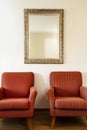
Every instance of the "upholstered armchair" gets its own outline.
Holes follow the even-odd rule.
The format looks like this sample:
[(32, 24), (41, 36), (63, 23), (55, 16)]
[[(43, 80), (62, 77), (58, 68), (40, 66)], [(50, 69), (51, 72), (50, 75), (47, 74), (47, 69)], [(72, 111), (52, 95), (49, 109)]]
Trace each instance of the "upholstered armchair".
[(50, 75), (50, 86), (47, 91), (48, 99), (49, 99), (50, 113), (51, 118), (52, 116), (51, 128), (54, 128), (55, 124), (55, 120), (57, 116), (73, 116), (71, 117), (76, 116), (85, 116), (87, 120), (87, 88), (82, 86), (82, 76), (81, 72), (51, 72)]
[(1, 82), (0, 95), (0, 118), (27, 118), (28, 123), (28, 127), (30, 127), (29, 130), (32, 130), (32, 119), (34, 112), (34, 106), (35, 100), (37, 93), (37, 92), (34, 87), (34, 74), (31, 72), (6, 72), (2, 74)]

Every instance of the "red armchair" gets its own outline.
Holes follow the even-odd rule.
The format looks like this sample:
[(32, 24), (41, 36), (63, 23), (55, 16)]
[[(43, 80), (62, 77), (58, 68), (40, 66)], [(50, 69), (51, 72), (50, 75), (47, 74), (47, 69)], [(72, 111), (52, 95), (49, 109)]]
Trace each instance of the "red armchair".
[(51, 128), (54, 128), (56, 116), (86, 116), (87, 119), (87, 88), (82, 86), (82, 76), (81, 72), (51, 72), (50, 77), (50, 87), (48, 88), (47, 93), (49, 101), (50, 109), (50, 115), (52, 118)]
[(34, 106), (35, 100), (37, 93), (37, 92), (34, 87), (34, 74), (31, 72), (6, 72), (2, 74), (1, 84), (0, 93), (0, 118), (29, 118), (28, 123), (29, 128), (30, 126), (30, 130), (32, 130), (32, 119), (34, 112)]

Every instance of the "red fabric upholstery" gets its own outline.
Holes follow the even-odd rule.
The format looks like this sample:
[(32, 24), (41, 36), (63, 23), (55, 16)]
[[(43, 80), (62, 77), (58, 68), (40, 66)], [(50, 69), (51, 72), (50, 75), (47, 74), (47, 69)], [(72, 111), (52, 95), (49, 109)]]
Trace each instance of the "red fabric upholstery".
[(4, 98), (4, 90), (2, 86), (0, 89), (0, 99)]
[(6, 73), (6, 72), (2, 74), (2, 86), (4, 89), (5, 97), (10, 98), (14, 97), (13, 98), (28, 97), (29, 93), (30, 87), (34, 85), (34, 74), (33, 73), (23, 72), (18, 72), (14, 73), (16, 72), (8, 73), (10, 72)]
[(34, 110), (34, 106), (37, 93), (37, 92), (34, 86), (34, 73), (30, 72), (6, 72), (2, 74), (1, 84), (2, 84), (0, 91), (0, 99), (1, 97), (0, 104), (0, 118), (9, 118), (24, 117), (22, 118), (28, 117), (28, 118), (33, 116)]
[(79, 97), (59, 97), (55, 99), (55, 108), (58, 109), (69, 109), (67, 110), (71, 109), (72, 110), (74, 109), (77, 110), (75, 109), (79, 110), (77, 109), (82, 110), (80, 109), (84, 110), (83, 109), (87, 110), (87, 101)]
[(50, 107), (50, 113), (51, 115), (55, 115), (54, 107), (55, 105), (55, 101), (54, 88), (53, 87), (49, 87), (47, 93), (49, 101)]
[(80, 87), (80, 97), (87, 100), (87, 88), (85, 87)]
[(55, 109), (55, 115), (58, 116), (63, 116), (61, 117), (65, 116), (70, 117), (68, 116), (74, 117), (79, 116), (77, 117), (82, 116), (87, 116), (87, 110), (76, 110), (68, 109), (70, 110), (62, 109)]
[(60, 96), (64, 97), (71, 96), (69, 97), (73, 96), (71, 97), (75, 96), (73, 97), (78, 96), (80, 95), (80, 93), (79, 89), (82, 84), (82, 77), (80, 72), (52, 72), (50, 75), (50, 85), (54, 87), (55, 96), (62, 97)]
[(63, 72), (51, 72), (50, 75), (50, 86), (47, 91), (48, 98), (49, 102), (50, 110), (50, 116), (54, 117), (57, 116), (87, 116), (87, 88), (82, 87), (82, 76), (81, 72), (74, 71), (72, 72), (67, 71)]
[(28, 98), (4, 98), (4, 99), (0, 101), (0, 110), (16, 110), (14, 109), (18, 110), (17, 109), (23, 110), (21, 109), (29, 109), (29, 102)]

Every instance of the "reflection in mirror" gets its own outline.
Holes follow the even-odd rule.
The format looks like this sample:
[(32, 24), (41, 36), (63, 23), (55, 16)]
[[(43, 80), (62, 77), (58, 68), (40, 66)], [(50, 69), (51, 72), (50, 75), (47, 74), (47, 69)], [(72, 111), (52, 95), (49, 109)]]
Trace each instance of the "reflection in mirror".
[(32, 59), (41, 59), (39, 58), (46, 59), (52, 59), (57, 58), (58, 60), (59, 56), (59, 51), (58, 53), (59, 49), (58, 49), (59, 47), (58, 38), (57, 36), (59, 35), (58, 32), (58, 17), (57, 15), (51, 16), (53, 15), (45, 15), (47, 16), (40, 15), (36, 16), (38, 15), (31, 15), (30, 18), (30, 41), (29, 54), (29, 58)]
[(56, 63), (63, 63), (63, 9), (53, 10), (48, 10), (42, 9), (38, 10), (34, 9), (25, 9), (25, 63)]

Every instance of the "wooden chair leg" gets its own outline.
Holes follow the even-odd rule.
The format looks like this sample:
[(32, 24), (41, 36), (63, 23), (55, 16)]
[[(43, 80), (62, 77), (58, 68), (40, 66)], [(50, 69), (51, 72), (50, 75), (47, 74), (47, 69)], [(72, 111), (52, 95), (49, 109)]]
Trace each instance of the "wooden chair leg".
[(30, 119), (27, 119), (28, 128), (29, 130), (33, 130), (32, 118), (28, 118)]
[(52, 117), (51, 128), (52, 129), (54, 129), (56, 117)]
[(86, 115), (86, 119), (87, 121), (87, 117)]

